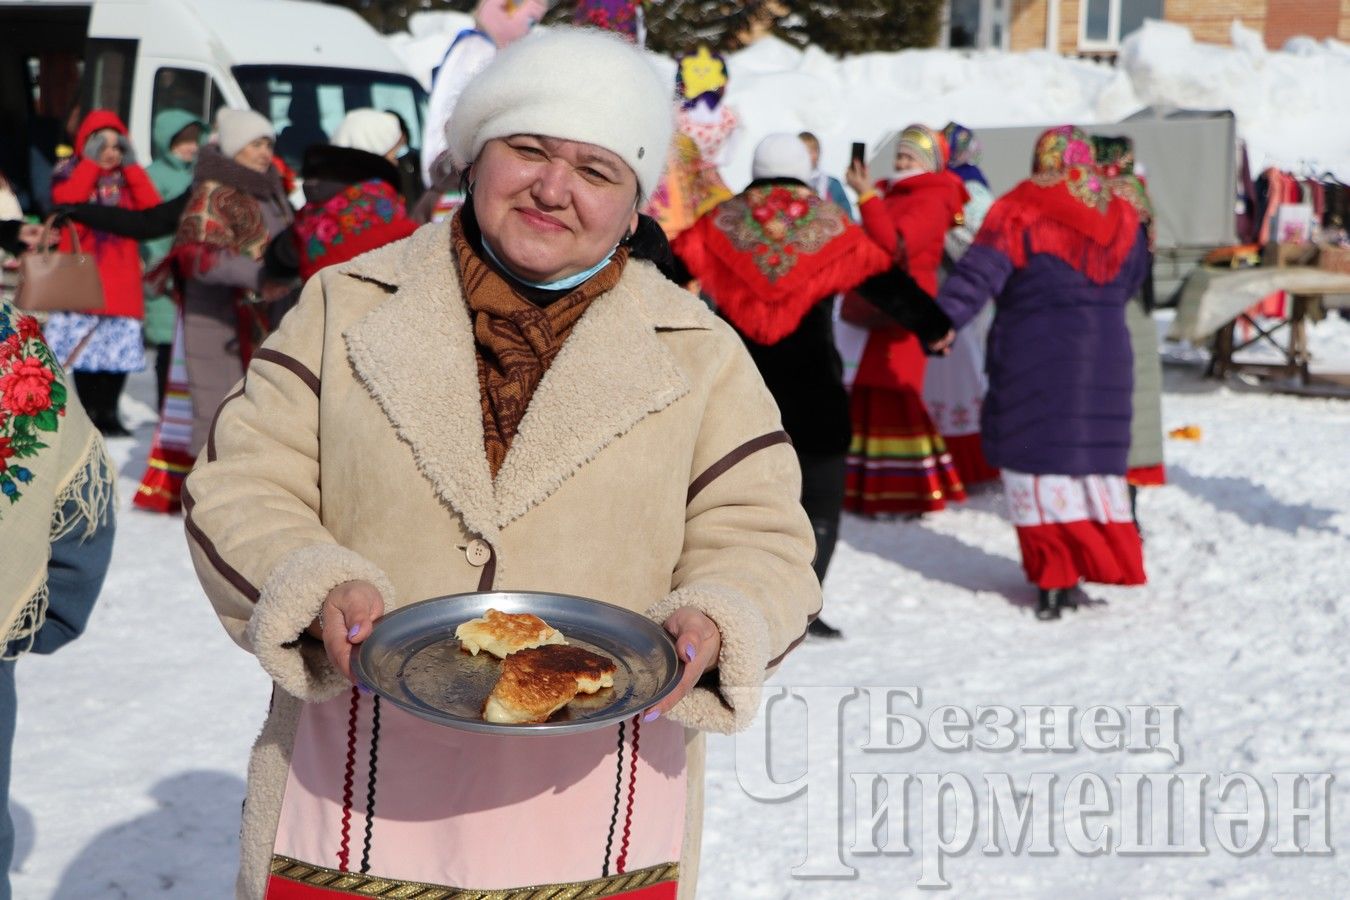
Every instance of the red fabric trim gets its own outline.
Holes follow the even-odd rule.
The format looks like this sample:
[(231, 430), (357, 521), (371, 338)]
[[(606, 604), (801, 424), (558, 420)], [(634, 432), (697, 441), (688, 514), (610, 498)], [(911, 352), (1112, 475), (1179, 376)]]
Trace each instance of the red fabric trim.
[(1161, 486), (1167, 483), (1164, 463), (1156, 465), (1130, 468), (1125, 475), (1128, 484), (1141, 487), (1150, 486)]
[(1138, 233), (1139, 216), (1132, 206), (1121, 198), (1111, 197), (1104, 214), (1073, 196), (1063, 182), (1044, 186), (1026, 179), (991, 207), (975, 240), (979, 244), (991, 247), (1006, 256), (1016, 269), (1024, 267), (1031, 254), (1052, 254), (1097, 284), (1105, 284), (1116, 277), (1134, 245)]
[(1043, 589), (1072, 588), (1081, 581), (1132, 586), (1146, 584), (1142, 547), (1138, 531), (1132, 523), (1081, 521), (1016, 527), (1024, 567), (1028, 580)]
[(344, 773), (340, 835), (340, 847), (338, 855), (338, 868), (343, 872), (349, 871), (350, 855), (350, 826), (353, 802), (356, 741), (356, 729), (359, 704), (359, 693), (357, 688), (352, 687), (347, 738), (347, 749)]
[[(187, 471), (191, 469), (195, 459), (191, 454), (177, 450), (163, 448), (157, 440), (151, 448), (149, 463), (133, 500), (133, 506), (143, 510), (161, 513), (177, 513), (182, 509), (181, 490)], [(157, 467), (156, 462), (163, 464)]]
[[(330, 889), (298, 882), (275, 875), (270, 875), (265, 894), (265, 900), (350, 900), (355, 895), (348, 891)], [(605, 895), (610, 900), (676, 900), (679, 882), (669, 881), (621, 893)]]
[(640, 717), (634, 717), (632, 722), (633, 726), (632, 744), (630, 756), (630, 768), (624, 821), (619, 855), (616, 864), (616, 874), (625, 874), (635, 800), (637, 765), (639, 750), (640, 726), (641, 722)]

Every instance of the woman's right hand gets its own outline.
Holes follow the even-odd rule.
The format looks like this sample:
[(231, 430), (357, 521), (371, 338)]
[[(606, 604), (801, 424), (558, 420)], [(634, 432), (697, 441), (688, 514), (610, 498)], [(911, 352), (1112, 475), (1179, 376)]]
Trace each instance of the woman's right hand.
[(351, 658), (354, 648), (372, 634), (374, 621), (384, 613), (384, 600), (378, 589), (368, 582), (358, 580), (343, 583), (332, 589), (325, 599), (319, 617), (311, 627), (311, 633), (318, 628), (330, 661), (349, 681), (353, 680), (351, 669)]
[(848, 184), (856, 193), (860, 195), (871, 189), (873, 185), (867, 165), (860, 160), (854, 160), (847, 171), (845, 176)]

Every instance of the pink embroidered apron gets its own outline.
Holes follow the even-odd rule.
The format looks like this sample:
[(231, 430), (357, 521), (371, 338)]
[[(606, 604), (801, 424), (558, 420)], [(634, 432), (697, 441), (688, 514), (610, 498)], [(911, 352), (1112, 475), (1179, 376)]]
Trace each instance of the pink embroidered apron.
[(684, 830), (686, 783), (684, 728), (663, 718), (647, 724), (634, 718), (612, 727), (558, 737), (502, 737), (474, 734), (432, 724), (355, 689), (327, 702), (303, 706), (276, 836), (267, 900), (375, 894), (378, 880), (458, 891), (483, 891), (601, 880), (628, 875), (594, 895), (657, 900), (675, 897)]

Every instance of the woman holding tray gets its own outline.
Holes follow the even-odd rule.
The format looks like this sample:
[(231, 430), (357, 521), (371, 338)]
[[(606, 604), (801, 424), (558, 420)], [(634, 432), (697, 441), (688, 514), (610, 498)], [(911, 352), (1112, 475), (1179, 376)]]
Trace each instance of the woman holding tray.
[[(446, 130), (456, 166), (467, 169), (468, 201), (452, 220), (317, 275), (223, 406), (184, 494), (189, 540), (200, 577), (230, 635), (256, 656), (279, 688), (253, 755), (243, 827), (239, 897), (344, 897), (385, 886), (475, 892), (558, 886), (590, 896), (675, 899), (695, 895), (702, 809), (703, 732), (744, 729), (755, 715), (762, 679), (803, 636), (820, 603), (810, 524), (799, 504), (800, 472), (774, 403), (736, 333), (648, 261), (667, 251), (654, 224), (637, 216), (659, 178), (673, 129), (670, 91), (642, 52), (611, 35), (560, 27), (507, 48), (465, 91)], [(636, 610), (666, 627), (685, 666), (675, 693), (619, 725), (544, 738), (472, 733), (427, 723), (351, 684), (351, 657), (382, 613), (429, 597), (490, 590), (539, 590), (581, 595)]]

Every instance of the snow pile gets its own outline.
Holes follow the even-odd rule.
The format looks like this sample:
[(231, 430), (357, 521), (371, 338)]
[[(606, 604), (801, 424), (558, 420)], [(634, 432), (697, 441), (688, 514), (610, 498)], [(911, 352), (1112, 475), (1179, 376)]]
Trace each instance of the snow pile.
[(1254, 170), (1273, 164), (1297, 173), (1330, 171), (1343, 181), (1350, 180), (1350, 54), (1350, 47), (1335, 41), (1319, 43), (1306, 38), (1293, 38), (1283, 51), (1267, 51), (1258, 34), (1234, 22), (1232, 28), (1233, 47), (1196, 43), (1186, 27), (1151, 21), (1124, 42), (1119, 62), (1140, 99), (1150, 104), (1202, 109), (1230, 109), (1236, 114), (1241, 135), (1245, 138)]
[[(1118, 67), (1037, 51), (1021, 53), (918, 50), (836, 58), (812, 46), (802, 51), (771, 37), (728, 57), (731, 77), (727, 100), (741, 113), (745, 128), (720, 162), (728, 184), (737, 189), (750, 181), (750, 159), (758, 139), (773, 132), (811, 130), (822, 139), (824, 169), (842, 173), (853, 140), (873, 146), (884, 136), (914, 121), (940, 126), (953, 119), (973, 128), (1064, 123), (1092, 124), (1118, 121), (1148, 105), (1234, 110), (1257, 172), (1269, 164), (1296, 171), (1330, 171), (1350, 181), (1350, 56), (1350, 46), (1334, 41), (1291, 40), (1285, 51), (1266, 51), (1258, 34), (1234, 22), (1234, 47), (1196, 43), (1186, 27), (1151, 21), (1124, 42)], [(411, 18), (411, 32), (389, 38), (414, 75), (426, 85), (454, 35), (472, 23), (468, 16), (452, 13), (421, 13)], [(673, 78), (673, 62), (659, 61)]]

